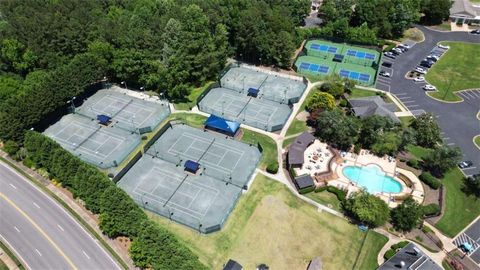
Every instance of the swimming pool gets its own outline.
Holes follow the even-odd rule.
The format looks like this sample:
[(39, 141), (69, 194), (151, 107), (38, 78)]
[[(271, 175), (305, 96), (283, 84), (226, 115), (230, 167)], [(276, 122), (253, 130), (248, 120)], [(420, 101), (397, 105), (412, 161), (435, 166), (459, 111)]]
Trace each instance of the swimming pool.
[(364, 167), (354, 166), (348, 166), (343, 169), (343, 173), (349, 180), (366, 189), (366, 191), (373, 194), (381, 192), (392, 193), (400, 193), (402, 190), (402, 185), (398, 181), (391, 177), (386, 175), (379, 166), (375, 165), (369, 165)]

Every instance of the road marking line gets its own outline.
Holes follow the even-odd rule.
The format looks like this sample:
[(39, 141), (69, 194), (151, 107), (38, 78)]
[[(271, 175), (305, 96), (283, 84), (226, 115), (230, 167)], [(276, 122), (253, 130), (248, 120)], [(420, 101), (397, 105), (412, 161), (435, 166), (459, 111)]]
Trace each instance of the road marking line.
[(419, 107), (419, 105), (411, 105), (407, 106), (408, 108), (413, 107)]
[(13, 226), (16, 231), (19, 232), (21, 231), (15, 226)]
[(466, 170), (475, 169), (478, 167), (473, 166), (473, 167), (464, 168), (461, 170)]
[(39, 207), (38, 204), (37, 205), (34, 201), (33, 204), (35, 206), (39, 209), (40, 209), (40, 205)]
[(66, 256), (66, 255), (50, 237), (41, 228), (38, 224), (34, 222), (32, 218), (31, 218), (21, 209), (12, 201), (2, 193), (0, 191), (0, 197), (2, 198), (13, 207), (29, 221), (44, 237), (47, 241), (51, 243), (52, 245), (60, 254), (67, 262), (73, 269), (78, 269), (73, 263), (70, 258)]
[(397, 97), (401, 100), (406, 99), (411, 99), (411, 97), (407, 97), (409, 96), (405, 97)]
[(38, 249), (35, 249), (36, 253), (37, 252), (41, 257), (42, 255)]
[(82, 251), (83, 253), (89, 260), (90, 258), (87, 253), (83, 250)]
[(407, 95), (407, 93), (405, 92), (401, 93), (397, 93), (396, 95)]
[(12, 188), (17, 189), (15, 185), (14, 187), (14, 185), (10, 183), (11, 184), (9, 184)]
[(446, 145), (450, 145), (448, 146), (453, 145), (456, 143), (449, 143)]
[(64, 229), (58, 224), (57, 223), (58, 228), (62, 231), (64, 231)]
[(444, 137), (444, 140), (449, 140), (451, 138), (449, 137)]
[(413, 103), (416, 101), (412, 100), (407, 100), (409, 101), (401, 101), (406, 104), (409, 103)]

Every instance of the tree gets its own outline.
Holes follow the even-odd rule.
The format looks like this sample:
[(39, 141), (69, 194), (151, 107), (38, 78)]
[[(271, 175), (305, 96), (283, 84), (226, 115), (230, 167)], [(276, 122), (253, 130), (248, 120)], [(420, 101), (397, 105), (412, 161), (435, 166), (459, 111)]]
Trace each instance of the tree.
[(463, 188), (464, 192), (468, 194), (472, 194), (478, 198), (480, 198), (480, 174), (477, 174), (471, 177), (466, 177), (464, 180), (465, 187)]
[(450, 9), (454, 1), (450, 0), (423, 0), (421, 5), (421, 9), (424, 14), (424, 19), (427, 23), (434, 24), (439, 24), (443, 21), (448, 19), (450, 14)]
[(320, 86), (320, 91), (328, 93), (337, 98), (344, 94), (345, 90), (345, 88), (343, 83), (337, 76), (333, 76), (330, 78), (324, 83)]
[(393, 121), (390, 118), (382, 116), (375, 115), (368, 117), (361, 119), (362, 126), (359, 138), (359, 142), (361, 143), (364, 148), (370, 149), (371, 146), (379, 141), (380, 138), (387, 132), (393, 129), (394, 125)]
[(440, 178), (444, 173), (453, 168), (460, 162), (462, 155), (460, 148), (456, 147), (451, 147), (444, 145), (435, 147), (424, 159), (424, 162), (427, 169), (434, 175)]
[(395, 229), (406, 232), (410, 231), (420, 224), (423, 214), (423, 210), (421, 205), (417, 202), (410, 196), (406, 199), (399, 205), (391, 211), (391, 216), (392, 222), (395, 228)]
[(353, 117), (345, 116), (341, 111), (337, 110), (332, 110), (330, 111), (325, 111), (320, 114), (317, 120), (316, 133), (315, 133), (319, 138), (328, 142), (336, 145), (338, 148), (347, 150), (356, 142), (358, 137), (360, 126), (357, 119)]
[(418, 145), (423, 147), (432, 148), (438, 143), (441, 142), (440, 128), (437, 123), (434, 116), (430, 113), (426, 113), (418, 117), (413, 121), (411, 126), (416, 132), (416, 140)]
[(386, 223), (390, 215), (390, 211), (387, 204), (383, 200), (376, 196), (368, 193), (365, 191), (359, 191), (361, 192), (354, 193), (348, 197), (344, 205), (345, 210), (353, 217), (361, 222), (373, 227), (377, 227), (382, 225)]
[(380, 136), (376, 142), (372, 145), (371, 149), (373, 153), (379, 156), (380, 156), (386, 155), (395, 156), (399, 149), (399, 145), (401, 144), (401, 140), (402, 140), (399, 133), (394, 131), (389, 131)]
[(336, 106), (335, 99), (331, 94), (323, 92), (315, 92), (307, 101), (306, 105), (306, 109), (309, 111), (313, 111), (318, 109), (327, 110), (331, 110), (335, 108)]

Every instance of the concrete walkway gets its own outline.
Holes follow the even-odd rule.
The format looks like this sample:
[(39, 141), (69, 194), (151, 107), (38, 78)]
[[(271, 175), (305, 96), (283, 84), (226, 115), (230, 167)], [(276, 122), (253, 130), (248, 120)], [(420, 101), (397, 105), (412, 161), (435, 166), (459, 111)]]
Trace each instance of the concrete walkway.
[(11, 270), (15, 270), (20, 269), (13, 260), (13, 259), (8, 256), (4, 250), (0, 247), (0, 261), (2, 261), (7, 267), (7, 269)]

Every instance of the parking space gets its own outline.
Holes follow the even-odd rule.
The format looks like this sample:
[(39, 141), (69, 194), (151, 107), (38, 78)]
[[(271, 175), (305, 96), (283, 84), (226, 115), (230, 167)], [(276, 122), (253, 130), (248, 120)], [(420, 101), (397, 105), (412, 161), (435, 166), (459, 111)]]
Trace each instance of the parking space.
[(480, 100), (480, 89), (473, 89), (475, 90), (471, 90), (456, 92), (458, 96), (459, 96), (465, 100)]
[(453, 241), (455, 245), (463, 250), (466, 254), (468, 256), (476, 263), (480, 266), (480, 219), (478, 219), (473, 223), (463, 232), (458, 235)]
[[(404, 76), (395, 72), (395, 63), (398, 59), (403, 57), (402, 53), (406, 53), (416, 45), (416, 42), (411, 40), (407, 40), (402, 43), (403, 46), (399, 46), (397, 51), (390, 51), (390, 53), (383, 55), (379, 70), (379, 74), (376, 81), (376, 88), (379, 89), (390, 92), (391, 88), (392, 80), (394, 76)], [(399, 49), (402, 48), (402, 50)]]

